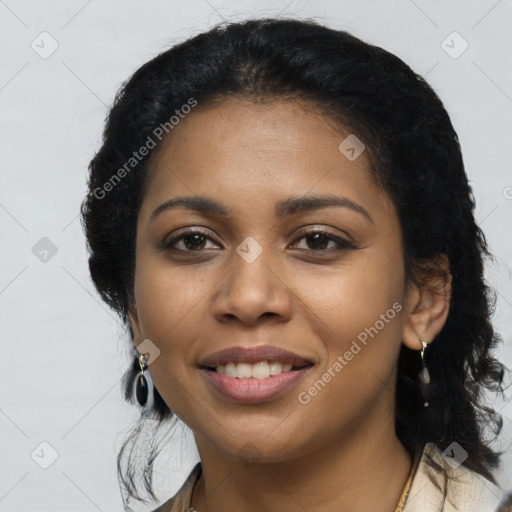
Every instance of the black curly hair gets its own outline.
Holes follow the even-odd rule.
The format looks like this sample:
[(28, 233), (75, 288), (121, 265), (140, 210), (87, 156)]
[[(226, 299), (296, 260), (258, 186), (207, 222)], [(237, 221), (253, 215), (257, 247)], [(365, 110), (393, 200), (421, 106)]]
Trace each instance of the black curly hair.
[[(366, 146), (375, 180), (389, 195), (397, 209), (403, 233), (406, 280), (423, 286), (429, 276), (441, 272), (440, 255), (447, 255), (452, 279), (452, 292), (449, 315), (443, 328), (433, 341), (425, 355), (431, 374), (432, 405), (423, 408), (417, 377), (421, 364), (416, 352), (402, 345), (399, 358), (396, 395), (396, 431), (399, 439), (412, 456), (432, 441), (442, 450), (455, 441), (469, 453), (463, 465), (496, 483), (491, 471), (498, 467), (501, 453), (493, 450), (485, 426), (497, 437), (502, 427), (501, 415), (483, 402), (485, 391), (503, 392), (502, 384), (505, 368), (491, 354), (501, 340), (490, 324), (496, 297), (484, 282), (484, 260), (491, 257), (484, 235), (474, 220), (474, 199), (464, 168), (459, 141), (442, 102), (427, 82), (396, 56), (340, 30), (328, 28), (313, 20), (259, 19), (235, 23), (224, 23), (170, 48), (143, 65), (119, 90), (107, 119), (101, 147), (91, 161), (87, 195), (82, 205), (82, 219), (90, 253), (89, 266), (92, 279), (103, 300), (119, 314), (134, 341), (127, 314), (133, 299), (137, 215), (145, 190), (150, 152), (139, 150), (152, 142), (159, 147), (161, 137), (154, 135), (173, 129), (171, 117), (193, 101), (200, 105), (234, 96), (254, 102), (285, 99), (302, 100), (359, 137)], [(138, 478), (132, 462), (133, 446), (123, 467), (128, 444), (134, 443), (147, 416), (147, 410), (118, 454), (118, 477), (131, 496), (141, 500), (136, 487), (141, 480), (152, 499), (152, 468), (159, 446), (151, 446), (142, 478)], [(152, 417), (158, 425), (175, 423), (175, 417), (155, 387), (151, 407)], [(126, 401), (133, 402), (132, 386), (139, 369), (136, 357), (122, 380)]]

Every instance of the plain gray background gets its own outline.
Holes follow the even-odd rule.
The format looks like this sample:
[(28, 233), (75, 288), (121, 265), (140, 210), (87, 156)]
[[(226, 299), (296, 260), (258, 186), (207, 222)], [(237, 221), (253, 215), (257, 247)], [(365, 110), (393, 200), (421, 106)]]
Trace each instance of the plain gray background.
[[(498, 293), (494, 324), (507, 343), (501, 350), (502, 360), (512, 368), (512, 288), (511, 283), (512, 239), (509, 232), (512, 210), (511, 138), (512, 114), (512, 40), (507, 32), (512, 23), (512, 0), (494, 0), (438, 2), (420, 0), (364, 1), (252, 1), (190, 0), (186, 1), (86, 0), (58, 1), (0, 0), (0, 130), (1, 158), (0, 223), (2, 246), (0, 265), (0, 308), (2, 352), (0, 398), (0, 511), (64, 512), (115, 511), (123, 509), (116, 476), (116, 449), (139, 413), (122, 402), (119, 382), (131, 356), (125, 334), (116, 317), (101, 303), (89, 279), (84, 240), (77, 212), (85, 192), (86, 166), (99, 144), (104, 117), (121, 82), (146, 61), (169, 46), (222, 21), (274, 15), (312, 17), (334, 28), (345, 29), (396, 54), (430, 82), (445, 104), (461, 142), (466, 167), (477, 201), (476, 218), (486, 235), (497, 262), (487, 267), (487, 281)], [(187, 433), (183, 442), (172, 443), (162, 456), (157, 477), (161, 502), (176, 491), (198, 457)], [(497, 403), (506, 420), (502, 448), (510, 450), (512, 403)], [(512, 489), (512, 456), (505, 457), (501, 480)]]

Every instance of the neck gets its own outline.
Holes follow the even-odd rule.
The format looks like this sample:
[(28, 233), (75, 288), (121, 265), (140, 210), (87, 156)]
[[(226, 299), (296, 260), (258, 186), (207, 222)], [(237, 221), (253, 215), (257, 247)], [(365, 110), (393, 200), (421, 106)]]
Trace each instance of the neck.
[(393, 419), (384, 424), (380, 415), (379, 429), (366, 425), (358, 425), (351, 434), (338, 435), (308, 455), (283, 462), (259, 462), (250, 463), (229, 458), (196, 438), (202, 463), (202, 473), (190, 505), (198, 512), (206, 512), (222, 510), (243, 510), (247, 512), (260, 512), (278, 510), (285, 512), (339, 512), (341, 503), (345, 511), (360, 512), (370, 510), (377, 512), (393, 512), (412, 468), (412, 459), (395, 435)]

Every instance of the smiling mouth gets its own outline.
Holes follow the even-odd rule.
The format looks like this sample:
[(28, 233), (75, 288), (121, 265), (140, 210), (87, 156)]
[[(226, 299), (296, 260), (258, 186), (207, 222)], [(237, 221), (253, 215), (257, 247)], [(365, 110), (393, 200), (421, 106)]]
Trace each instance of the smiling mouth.
[(289, 363), (283, 363), (279, 361), (271, 361), (260, 361), (256, 363), (232, 362), (215, 366), (206, 366), (201, 368), (208, 370), (230, 377), (240, 379), (264, 379), (284, 373), (296, 371), (312, 366), (312, 364), (304, 364), (295, 366)]
[(289, 362), (283, 362), (272, 360), (262, 360), (251, 363), (243, 362), (236, 362), (219, 363), (215, 366), (198, 366), (207, 382), (219, 396), (231, 402), (245, 404), (254, 404), (267, 402), (276, 399), (297, 385), (309, 372), (316, 365), (304, 361), (296, 362), (296, 366)]

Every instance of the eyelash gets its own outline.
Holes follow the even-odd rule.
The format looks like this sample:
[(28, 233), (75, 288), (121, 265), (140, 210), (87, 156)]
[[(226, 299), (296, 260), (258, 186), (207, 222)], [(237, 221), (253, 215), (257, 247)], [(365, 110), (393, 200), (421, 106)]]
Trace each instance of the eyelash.
[[(300, 249), (305, 251), (310, 254), (317, 255), (325, 255), (349, 249), (354, 250), (358, 248), (351, 242), (345, 239), (333, 235), (327, 231), (319, 229), (312, 229), (299, 233), (298, 238), (290, 245), (295, 246), (299, 240), (303, 239), (316, 234), (326, 235), (328, 242), (333, 241), (339, 246), (334, 249), (322, 249), (318, 250), (312, 249)], [(205, 232), (198, 229), (191, 229), (169, 240), (163, 242), (160, 248), (163, 250), (172, 250), (191, 253), (204, 251), (205, 249), (192, 250), (184, 249), (177, 249), (172, 246), (184, 239), (193, 235), (201, 235), (214, 243), (217, 243)]]

